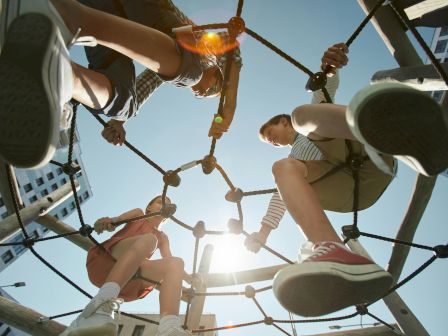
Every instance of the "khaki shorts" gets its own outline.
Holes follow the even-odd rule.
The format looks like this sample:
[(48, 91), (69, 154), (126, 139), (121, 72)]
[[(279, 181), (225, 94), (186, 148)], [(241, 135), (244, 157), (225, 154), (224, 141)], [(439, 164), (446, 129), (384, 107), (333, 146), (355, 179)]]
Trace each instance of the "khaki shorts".
[[(312, 140), (315, 145), (319, 148), (326, 158), (326, 160), (317, 160), (301, 161), (308, 167), (308, 174), (307, 179), (316, 193), (324, 209), (337, 212), (353, 212), (354, 180), (351, 170), (347, 167), (342, 168), (336, 172), (325, 177), (334, 167), (344, 163), (349, 155), (349, 151), (345, 139), (329, 139), (331, 140), (320, 141)], [(391, 181), (393, 177), (381, 171), (367, 157), (359, 171), (359, 191), (358, 210), (362, 210), (368, 208), (377, 201)], [(350, 141), (354, 153), (363, 156), (367, 155), (362, 144), (356, 141)], [(391, 157), (385, 156), (385, 160), (392, 169), (395, 164), (395, 160)]]

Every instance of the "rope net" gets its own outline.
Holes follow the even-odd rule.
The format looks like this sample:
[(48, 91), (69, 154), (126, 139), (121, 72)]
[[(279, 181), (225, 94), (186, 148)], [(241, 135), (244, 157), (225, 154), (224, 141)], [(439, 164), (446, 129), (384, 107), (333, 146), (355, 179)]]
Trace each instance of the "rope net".
[[(207, 235), (243, 235), (251, 239), (251, 235), (244, 230), (242, 202), (243, 197), (262, 195), (277, 192), (276, 188), (258, 190), (246, 192), (234, 185), (222, 166), (218, 164), (214, 155), (218, 139), (213, 138), (209, 152), (204, 158), (192, 161), (172, 170), (165, 170), (126, 140), (123, 144), (162, 175), (164, 184), (162, 195), (162, 211), (117, 222), (113, 225), (118, 226), (134, 221), (159, 215), (169, 218), (181, 228), (192, 232), (195, 239), (192, 273), (193, 277), (198, 275), (197, 264), (200, 239)], [(343, 233), (347, 241), (361, 236), (430, 251), (434, 254), (417, 269), (395, 285), (382, 297), (373, 302), (354, 307), (355, 313), (331, 318), (295, 319), (284, 320), (273, 318), (264, 310), (256, 298), (257, 293), (273, 290), (271, 286), (256, 289), (248, 284), (243, 290), (231, 292), (197, 292), (192, 285), (182, 293), (187, 297), (187, 306), (185, 316), (185, 324), (188, 318), (191, 302), (194, 297), (233, 296), (244, 296), (253, 302), (262, 315), (261, 320), (206, 329), (191, 330), (193, 334), (246, 327), (261, 324), (272, 326), (285, 335), (292, 335), (278, 325), (281, 324), (292, 324), (295, 335), (294, 324), (315, 323), (337, 321), (368, 315), (390, 329), (394, 328), (368, 311), (368, 307), (403, 286), (422, 272), (437, 259), (448, 258), (448, 245), (426, 246), (360, 231), (357, 218), (358, 188), (356, 168), (353, 168), (355, 184), (353, 208), (354, 214), (353, 225), (343, 227)], [(238, 218), (229, 220), (227, 231), (206, 230), (204, 222), (200, 221), (194, 226), (190, 225), (175, 217), (176, 205), (165, 203), (169, 187), (177, 187), (180, 183), (179, 173), (197, 166), (201, 164), (204, 174), (210, 174), (216, 169), (230, 188), (225, 197), (228, 201), (237, 204)], [(79, 166), (72, 160), (78, 102), (72, 101), (74, 106), (67, 163), (49, 161), (53, 164), (63, 168), (64, 173), (69, 176), (81, 228), (76, 231), (44, 238), (33, 238), (29, 236), (20, 216), (20, 210), (11, 174), (8, 168), (8, 178), (9, 186), (19, 224), (25, 238), (22, 242), (5, 243), (0, 246), (12, 246), (21, 245), (30, 250), (37, 259), (85, 296), (92, 299), (92, 296), (46, 261), (33, 247), (35, 243), (62, 238), (78, 234), (88, 238), (96, 245), (102, 247), (91, 235), (93, 228), (85, 223), (79, 201), (75, 184), (75, 174), (80, 171)], [(192, 27), (195, 31), (217, 29), (227, 29), (231, 39), (235, 40), (241, 33), (246, 33), (300, 70), (310, 78), (305, 88), (312, 91), (323, 90), (328, 104), (332, 102), (325, 88), (326, 76), (330, 69), (325, 69), (321, 72), (314, 73), (295, 59), (255, 32), (245, 26), (242, 16), (244, 1), (239, 0), (236, 15), (227, 23), (210, 24)], [(443, 79), (448, 86), (448, 76), (402, 10), (396, 8), (392, 0), (385, 5), (391, 6), (399, 18), (411, 31), (428, 56)], [(385, 0), (379, 0), (370, 12), (346, 42), (347, 46), (351, 45), (359, 35), (378, 9), (384, 6)], [(226, 92), (230, 66), (226, 66), (217, 115), (221, 115)], [(262, 242), (257, 241), (264, 250), (290, 265), (295, 263)], [(40, 322), (46, 321), (80, 313), (82, 309), (41, 318)], [(131, 314), (123, 312), (121, 313), (135, 319), (153, 324), (159, 322)], [(99, 115), (92, 114), (103, 127), (106, 123)], [(155, 284), (161, 283), (143, 277), (137, 272), (135, 276)], [(233, 49), (227, 51), (226, 60), (232, 59)]]

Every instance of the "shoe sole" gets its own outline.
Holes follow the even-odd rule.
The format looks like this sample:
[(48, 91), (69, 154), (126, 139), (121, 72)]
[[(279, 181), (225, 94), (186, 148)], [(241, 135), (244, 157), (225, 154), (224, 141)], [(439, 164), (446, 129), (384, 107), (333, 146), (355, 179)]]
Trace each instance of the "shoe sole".
[(368, 144), (380, 153), (399, 157), (413, 166), (420, 173), (426, 175), (436, 175), (448, 168), (448, 115), (432, 98), (421, 92), (403, 85), (391, 84), (378, 84), (369, 87), (359, 92), (349, 104), (348, 122), (354, 135), (362, 142)]
[(61, 334), (59, 335), (62, 336), (116, 336), (117, 334), (117, 330), (116, 326), (112, 323), (108, 323), (101, 326), (84, 328), (80, 328), (72, 330), (69, 330), (69, 328)]
[(375, 264), (367, 265), (347, 265), (330, 262), (305, 262), (300, 264), (288, 266), (277, 273), (274, 279), (273, 286), (274, 294), (282, 306), (287, 310), (297, 315), (308, 317), (322, 316), (355, 305), (371, 302), (376, 300), (386, 293), (392, 284), (392, 276)]
[(42, 166), (48, 162), (54, 153), (58, 135), (58, 129), (55, 117), (57, 110), (54, 105), (51, 91), (58, 88), (48, 88), (44, 76), (49, 76), (44, 69), (49, 60), (52, 44), (56, 35), (55, 25), (45, 15), (32, 13), (20, 16), (13, 21), (7, 33), (5, 44), (0, 59), (0, 80), (2, 87), (0, 94), (0, 154), (8, 163), (21, 168), (36, 168)]

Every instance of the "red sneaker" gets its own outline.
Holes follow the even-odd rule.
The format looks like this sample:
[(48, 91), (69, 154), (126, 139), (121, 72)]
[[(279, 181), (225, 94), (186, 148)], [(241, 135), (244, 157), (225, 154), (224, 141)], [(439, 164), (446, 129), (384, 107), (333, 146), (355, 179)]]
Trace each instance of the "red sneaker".
[(391, 275), (369, 259), (347, 250), (342, 244), (334, 242), (321, 242), (313, 245), (313, 254), (301, 263), (289, 266), (279, 271), (275, 276), (273, 284), (274, 293), (281, 305), (290, 312), (302, 316), (319, 316), (331, 313), (347, 307), (373, 301), (381, 297), (391, 287), (393, 280)]

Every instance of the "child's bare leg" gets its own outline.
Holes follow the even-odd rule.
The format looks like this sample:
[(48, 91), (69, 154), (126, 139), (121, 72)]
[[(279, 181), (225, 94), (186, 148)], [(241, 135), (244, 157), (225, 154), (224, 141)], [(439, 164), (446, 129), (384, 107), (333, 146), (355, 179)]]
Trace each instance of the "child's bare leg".
[(129, 281), (139, 268), (145, 259), (149, 257), (153, 253), (157, 246), (157, 238), (151, 234), (142, 235), (125, 239), (113, 246), (111, 252), (116, 261), (105, 282), (113, 282), (118, 284), (122, 289), (128, 281)]
[(291, 119), (294, 129), (298, 132), (315, 140), (322, 140), (326, 138), (339, 138), (355, 140), (354, 136), (349, 129), (346, 119), (346, 106), (334, 104), (327, 104), (311, 104), (299, 106), (292, 112)]
[(162, 280), (159, 297), (160, 305), (160, 316), (162, 317), (168, 315), (179, 315), (179, 310), (182, 287), (182, 280), (184, 273), (184, 263), (182, 259), (177, 257), (171, 257), (158, 260), (147, 260), (140, 266), (141, 274), (146, 278), (153, 280)]
[[(163, 281), (160, 290), (160, 314), (162, 317), (166, 315), (178, 315), (184, 270), (184, 265), (182, 259), (176, 257), (166, 258), (159, 260), (147, 260), (146, 258), (153, 252), (157, 245), (157, 240), (154, 235), (149, 234), (136, 237), (128, 238), (116, 244), (112, 249), (112, 254), (117, 261), (108, 276), (105, 282), (113, 282), (119, 284), (122, 289), (139, 268), (143, 277), (156, 281)], [(152, 285), (148, 282), (148, 286)]]
[(57, 9), (67, 25), (72, 32), (81, 27), (81, 35), (93, 35), (100, 44), (115, 50), (139, 62), (146, 67), (155, 72), (168, 77), (173, 77), (177, 74), (181, 61), (181, 57), (176, 47), (174, 40), (167, 35), (156, 30), (100, 11), (82, 5), (72, 0), (50, 0)]
[(86, 68), (72, 62), (73, 82), (73, 98), (79, 102), (93, 109), (101, 109), (105, 107), (109, 101), (112, 95), (112, 84), (108, 78), (103, 74)]
[(306, 166), (301, 162), (290, 158), (286, 158), (274, 163), (273, 168), (273, 174), (280, 194), (287, 207), (289, 212), (295, 221), (300, 227), (308, 240), (314, 243), (324, 241), (342, 242), (330, 223), (314, 191), (306, 180), (307, 172)]

